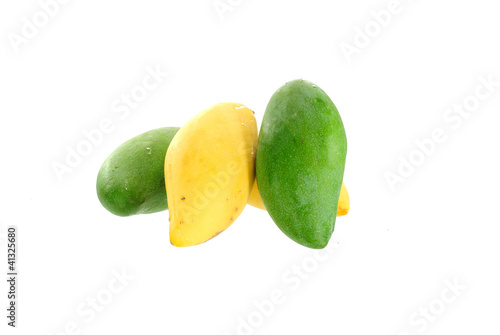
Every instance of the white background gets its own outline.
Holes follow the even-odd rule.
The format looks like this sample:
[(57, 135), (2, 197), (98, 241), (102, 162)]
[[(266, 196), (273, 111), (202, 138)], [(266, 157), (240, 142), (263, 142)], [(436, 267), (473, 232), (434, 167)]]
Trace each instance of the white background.
[[(500, 164), (498, 159), (500, 86), (459, 125), (443, 120), (447, 110), (473, 96), (482, 77), (500, 81), (499, 10), (491, 0), (457, 1), (401, 0), (399, 11), (378, 33), (371, 12), (387, 9), (390, 1), (294, 1), (232, 0), (231, 10), (219, 16), (211, 1), (120, 1), (74, 0), (59, 6), (58, 12), (16, 51), (8, 36), (21, 35), (25, 16), (29, 21), (42, 9), (36, 0), (1, 2), (0, 87), (0, 142), (1, 264), (6, 264), (5, 230), (8, 224), (19, 225), (19, 292), (18, 329), (6, 327), (7, 285), (3, 278), (0, 286), (1, 334), (63, 334), (65, 327), (78, 327), (74, 334), (370, 334), (377, 335), (498, 333), (500, 305), (498, 258)], [(173, 248), (168, 239), (168, 212), (125, 218), (115, 217), (100, 206), (94, 188), (99, 165), (120, 143), (147, 130), (164, 126), (182, 126), (189, 118), (210, 105), (226, 101), (242, 102), (255, 111), (259, 125), (271, 94), (285, 82), (301, 77), (317, 84), (328, 93), (340, 111), (349, 140), (345, 179), (351, 198), (351, 213), (338, 219), (330, 246), (331, 256), (321, 252), (322, 261), (314, 261), (315, 251), (298, 245), (283, 235), (264, 211), (249, 207), (225, 233), (202, 245), (189, 248)], [(64, 164), (68, 150), (86, 139), (82, 132), (97, 128), (104, 118), (113, 120), (114, 128), (60, 182), (53, 170), (54, 161)], [(406, 159), (418, 148), (414, 141), (430, 137), (434, 128), (441, 128), (447, 137), (392, 191), (385, 177), (387, 172), (397, 173), (400, 155)], [(122, 120), (111, 106), (123, 94), (128, 94), (147, 76), (146, 67), (159, 67), (170, 75)], [(341, 49), (342, 42), (353, 44), (358, 30), (367, 26), (374, 29), (369, 43), (347, 60)], [(111, 300), (91, 321), (76, 310), (93, 297)], [(253, 303), (268, 300), (274, 290), (282, 291), (285, 301), (263, 317)], [(115, 272), (125, 271), (132, 278), (121, 292), (109, 296), (105, 291)], [(446, 289), (447, 281), (460, 284), (457, 296)], [(301, 278), (290, 272), (294, 266), (311, 272)], [(427, 320), (419, 313), (431, 306)], [(440, 295), (445, 290), (449, 299), (444, 303)], [(240, 326), (250, 318), (254, 326)]]

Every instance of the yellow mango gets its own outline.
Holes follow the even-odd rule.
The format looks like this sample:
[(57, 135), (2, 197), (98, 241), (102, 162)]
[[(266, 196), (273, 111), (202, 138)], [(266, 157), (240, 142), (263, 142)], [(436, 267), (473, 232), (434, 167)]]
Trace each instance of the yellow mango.
[(173, 245), (181, 247), (200, 244), (216, 236), (229, 227), (241, 213), (247, 203), (255, 178), (255, 160), (258, 135), (254, 112), (242, 104), (229, 102), (215, 105), (201, 112), (189, 121), (177, 132), (168, 149), (165, 159), (165, 173), (170, 225), (170, 240)]
[(248, 204), (254, 207), (264, 210), (266, 210), (266, 209), (261, 198), (258, 188), (256, 180), (255, 179), (254, 183), (248, 202)]
[(346, 187), (344, 183), (342, 183), (341, 190), (339, 197), (339, 199), (337, 211), (337, 217), (347, 215), (350, 209), (350, 200), (348, 192)]
[[(346, 215), (349, 211), (350, 207), (350, 200), (348, 192), (346, 187), (344, 183), (342, 183), (339, 199), (337, 211), (337, 217)], [(266, 210), (260, 195), (257, 184), (256, 180), (255, 180), (248, 203), (250, 205), (263, 210)]]

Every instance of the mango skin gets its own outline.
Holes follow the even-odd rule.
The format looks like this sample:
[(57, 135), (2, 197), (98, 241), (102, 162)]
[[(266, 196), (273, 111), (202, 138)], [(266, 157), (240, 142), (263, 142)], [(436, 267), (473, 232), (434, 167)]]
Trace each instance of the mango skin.
[[(337, 217), (347, 215), (349, 211), (350, 207), (350, 200), (348, 192), (346, 187), (344, 183), (342, 183), (341, 191), (340, 193), (337, 212)], [(263, 202), (261, 198), (257, 184), (256, 180), (255, 182), (249, 199), (248, 204), (259, 209), (266, 210)]]
[(341, 191), (340, 193), (337, 212), (337, 217), (346, 215), (349, 213), (350, 207), (350, 198), (346, 187), (344, 183), (342, 183)]
[(257, 181), (255, 180), (250, 196), (248, 202), (248, 204), (254, 207), (264, 210), (266, 210), (261, 198), (257, 184)]
[(185, 124), (173, 139), (165, 158), (165, 174), (169, 209), (170, 231), (170, 241), (174, 246), (183, 247), (201, 244), (216, 236), (229, 227), (238, 217), (247, 203), (255, 177), (255, 159), (258, 135), (254, 112), (239, 103), (228, 102), (215, 105), (201, 112)]
[(284, 85), (274, 93), (267, 106), (259, 135), (256, 167), (259, 190), (265, 207), (276, 224), (287, 236), (298, 243), (307, 247), (318, 249), (324, 248), (328, 244), (334, 229), (339, 197), (343, 178), (347, 147), (347, 141), (344, 126), (336, 107), (326, 93), (313, 83), (303, 80), (294, 80)]
[(166, 153), (170, 143), (179, 129), (175, 127), (165, 127), (148, 131), (125, 142), (109, 155), (100, 168), (97, 179), (96, 188), (99, 201), (108, 211), (118, 216), (127, 216), (159, 212), (167, 209), (168, 205), (166, 193), (164, 173), (164, 162)]

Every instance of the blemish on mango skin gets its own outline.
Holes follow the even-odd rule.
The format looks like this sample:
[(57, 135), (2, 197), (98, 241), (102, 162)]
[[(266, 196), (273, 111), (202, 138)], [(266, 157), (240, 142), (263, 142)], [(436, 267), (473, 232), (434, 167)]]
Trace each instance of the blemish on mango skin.
[(181, 200), (185, 200), (186, 199), (183, 195), (181, 198)]
[(237, 207), (235, 207), (235, 212), (237, 212), (239, 208)]

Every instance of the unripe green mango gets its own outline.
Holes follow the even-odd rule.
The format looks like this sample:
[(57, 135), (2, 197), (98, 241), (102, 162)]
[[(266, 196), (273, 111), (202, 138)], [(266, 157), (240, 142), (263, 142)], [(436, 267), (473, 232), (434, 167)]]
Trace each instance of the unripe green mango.
[(317, 249), (324, 248), (330, 239), (334, 229), (337, 207), (343, 178), (347, 147), (346, 135), (342, 121), (336, 107), (326, 93), (313, 83), (303, 80), (294, 80), (286, 84), (276, 91), (269, 101), (263, 119), (258, 142), (256, 165), (256, 175), (258, 187), (265, 207), (276, 224), (286, 235), (296, 242), (308, 247)]
[(172, 127), (165, 127), (148, 131), (129, 140), (118, 147), (103, 163), (98, 174), (96, 186), (98, 198), (103, 206), (112, 213), (119, 216), (129, 216), (137, 214), (146, 214), (162, 211), (168, 209), (164, 173), (164, 163), (167, 150), (174, 136), (180, 128)]

